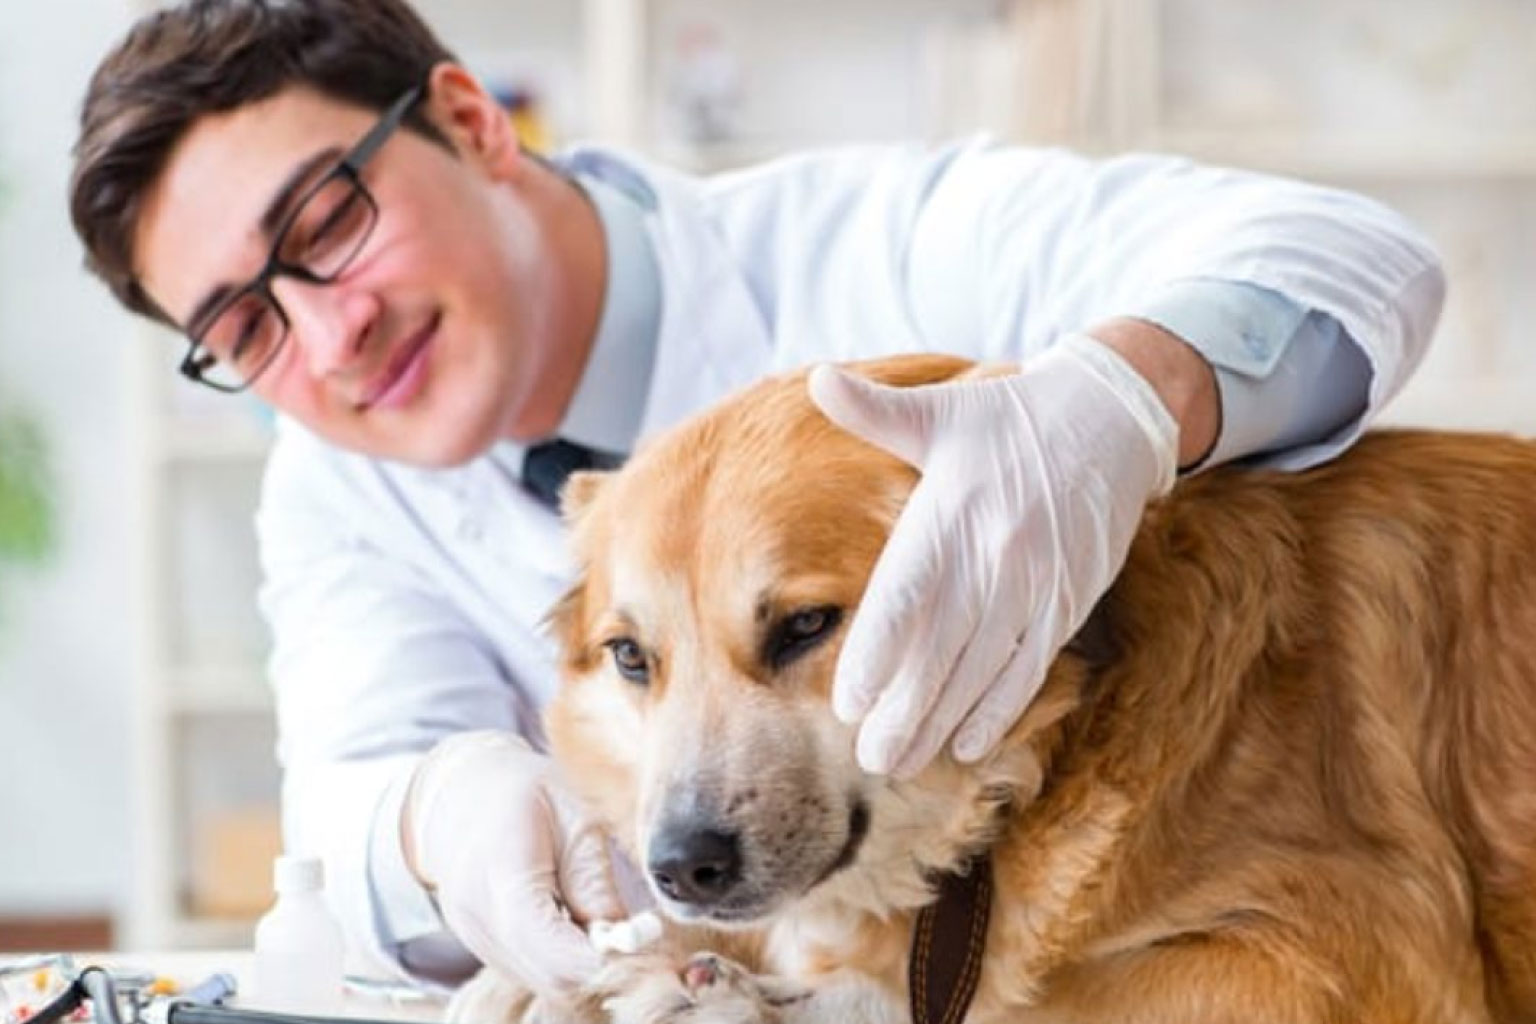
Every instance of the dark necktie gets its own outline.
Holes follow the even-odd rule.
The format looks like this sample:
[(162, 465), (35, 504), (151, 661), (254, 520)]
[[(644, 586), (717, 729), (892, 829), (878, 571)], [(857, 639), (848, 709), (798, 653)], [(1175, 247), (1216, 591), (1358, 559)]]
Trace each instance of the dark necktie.
[(623, 463), (623, 455), (592, 448), (562, 439), (556, 439), (529, 447), (525, 455), (522, 476), (525, 488), (545, 506), (558, 511), (560, 491), (568, 477), (575, 472), (585, 470), (603, 470), (615, 468)]

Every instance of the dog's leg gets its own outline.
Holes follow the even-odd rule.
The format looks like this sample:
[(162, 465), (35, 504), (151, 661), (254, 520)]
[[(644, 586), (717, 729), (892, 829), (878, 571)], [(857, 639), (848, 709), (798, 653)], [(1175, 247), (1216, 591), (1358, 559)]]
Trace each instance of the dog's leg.
[(849, 971), (807, 984), (759, 973), (712, 951), (683, 955), (673, 952), (614, 956), (585, 989), (560, 1002), (535, 997), (524, 987), (493, 970), (483, 970), (457, 991), (443, 1015), (447, 1024), (907, 1024), (906, 1006), (869, 979)]
[(906, 1024), (906, 1008), (870, 980), (850, 973), (807, 984), (752, 972), (736, 962), (714, 953), (697, 953), (678, 969), (676, 961), (665, 957), (642, 956), (615, 960), (598, 980), (597, 987), (609, 989), (601, 1001), (613, 1024)]
[(499, 972), (483, 968), (455, 992), (445, 1008), (442, 1020), (448, 1024), (521, 1024), (533, 999), (531, 993)]
[(582, 990), (560, 1000), (536, 996), (522, 984), (493, 969), (483, 968), (456, 991), (443, 1012), (444, 1024), (607, 1024), (608, 1016), (597, 993)]

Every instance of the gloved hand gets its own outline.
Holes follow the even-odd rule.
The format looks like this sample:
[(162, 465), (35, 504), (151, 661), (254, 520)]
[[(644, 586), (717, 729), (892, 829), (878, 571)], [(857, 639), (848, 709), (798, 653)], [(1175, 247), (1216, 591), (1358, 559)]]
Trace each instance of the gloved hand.
[(821, 365), (808, 378), (811, 398), (834, 423), (916, 467), (922, 473), (877, 563), (840, 652), (833, 692), (834, 711), (846, 723), (861, 721), (856, 754), (865, 770), (907, 777), (922, 769), (953, 735), (953, 755), (968, 762), (984, 756), (1017, 720), (1042, 683), (1056, 652), (1078, 629), (1121, 568), (1146, 503), (1170, 488), (1176, 470), (1178, 426), (1150, 384), (1119, 355), (1089, 337), (1073, 334), (1024, 364), (1016, 374), (911, 388), (891, 388)]
[(505, 732), (482, 731), (458, 734), (442, 741), (417, 769), (407, 797), (403, 818), (408, 863), (421, 882), (434, 890), (448, 929), (484, 964), (501, 969), (542, 995), (560, 994), (598, 970), (602, 961), (579, 925), (598, 920), (623, 918), (626, 912), (615, 889), (605, 834), (561, 785), (548, 758), (532, 751), (520, 738)]

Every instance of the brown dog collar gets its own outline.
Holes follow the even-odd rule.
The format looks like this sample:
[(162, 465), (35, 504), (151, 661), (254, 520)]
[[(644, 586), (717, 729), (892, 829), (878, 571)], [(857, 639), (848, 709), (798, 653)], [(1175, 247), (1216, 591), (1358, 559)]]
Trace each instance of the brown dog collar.
[(939, 882), (937, 899), (917, 913), (909, 959), (909, 1002), (913, 1024), (958, 1024), (963, 1020), (977, 988), (987, 936), (993, 885), (990, 856), (982, 853), (960, 871), (944, 875)]

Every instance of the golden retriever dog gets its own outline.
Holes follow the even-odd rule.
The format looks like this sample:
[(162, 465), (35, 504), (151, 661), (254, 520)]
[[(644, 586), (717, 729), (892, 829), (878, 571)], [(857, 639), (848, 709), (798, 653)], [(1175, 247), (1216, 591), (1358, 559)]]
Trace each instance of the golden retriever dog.
[[(574, 478), (565, 495), (581, 579), (552, 617), (563, 648), (564, 688), (547, 717), (555, 754), (569, 778), (649, 876), (661, 910), (678, 928), (655, 952), (614, 958), (582, 1002), (530, 1006), (502, 979), (476, 981), (481, 1013), (659, 1022), (890, 1024), (906, 1020), (913, 921), (942, 877), (987, 854), (994, 881), (980, 977), (965, 1020), (978, 1024), (1042, 1022), (1391, 1022), (1536, 1022), (1536, 444), (1492, 437), (1392, 431), (1369, 436), (1333, 463), (1299, 474), (1223, 469), (1189, 478), (1148, 508), (1124, 569), (1078, 639), (1059, 655), (1039, 696), (994, 753), (973, 766), (943, 756), (911, 781), (865, 775), (856, 766), (853, 729), (834, 719), (828, 695), (841, 637), (916, 475), (911, 468), (833, 427), (807, 400), (802, 374), (769, 380), (652, 442), (617, 473)], [(907, 357), (857, 368), (892, 385), (919, 386), (978, 370), (946, 357)]]

